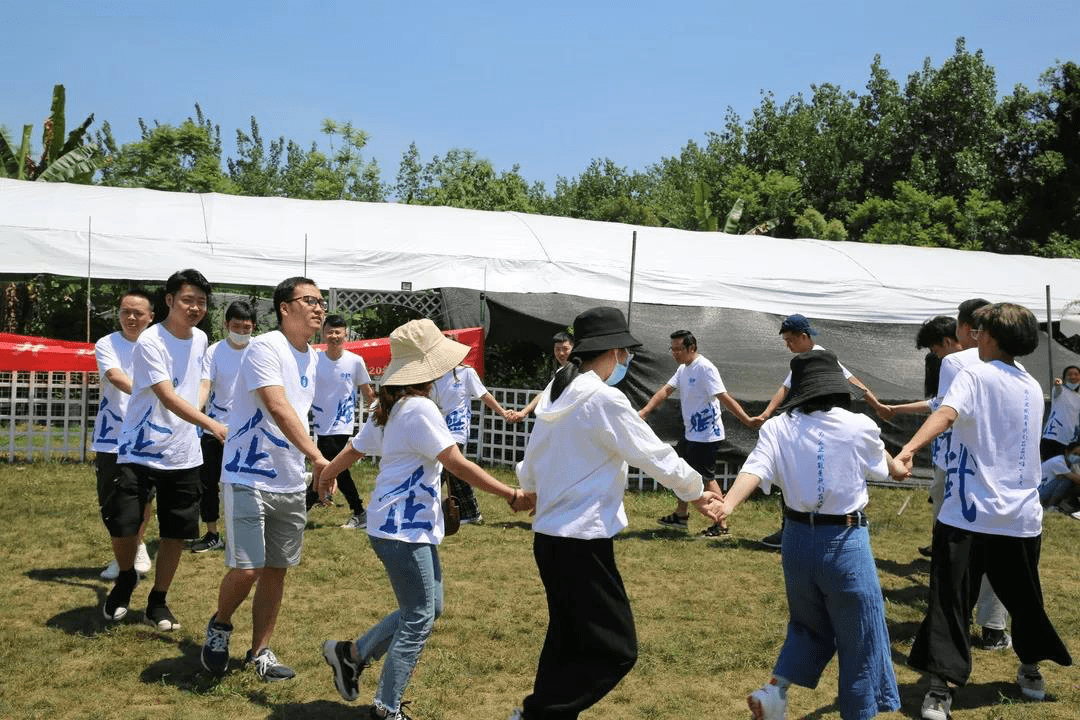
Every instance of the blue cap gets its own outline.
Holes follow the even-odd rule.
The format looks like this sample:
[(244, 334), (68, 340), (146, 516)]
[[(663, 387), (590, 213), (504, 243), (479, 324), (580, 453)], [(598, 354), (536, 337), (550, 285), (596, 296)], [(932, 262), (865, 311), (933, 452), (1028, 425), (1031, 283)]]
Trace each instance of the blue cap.
[(810, 336), (814, 336), (818, 333), (812, 326), (807, 318), (800, 314), (793, 314), (786, 317), (783, 321), (780, 328), (779, 335), (787, 331), (792, 331), (798, 333), (805, 333)]

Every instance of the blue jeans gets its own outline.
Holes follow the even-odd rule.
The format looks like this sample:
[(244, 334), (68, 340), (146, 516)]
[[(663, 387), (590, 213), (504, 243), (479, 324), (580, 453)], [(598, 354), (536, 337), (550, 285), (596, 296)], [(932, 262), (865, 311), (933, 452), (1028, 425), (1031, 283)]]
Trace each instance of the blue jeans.
[(773, 673), (807, 688), (815, 688), (824, 669), (835, 653), (839, 662), (838, 703), (841, 717), (846, 720), (870, 718), (881, 712), (896, 711), (900, 706), (880, 585), (866, 527), (809, 524), (790, 520), (785, 524), (782, 543), (782, 559), (789, 610), (787, 634)]
[(1073, 496), (1077, 495), (1080, 488), (1067, 477), (1061, 475), (1057, 475), (1047, 479), (1038, 487), (1038, 491), (1041, 503), (1044, 508), (1057, 505), (1062, 501)]
[(355, 641), (359, 662), (367, 664), (386, 655), (374, 701), (376, 707), (393, 713), (399, 710), (404, 691), (437, 618), (443, 610), (443, 585), (437, 545), (412, 543), (369, 536), (372, 547), (384, 565), (400, 608), (385, 617)]

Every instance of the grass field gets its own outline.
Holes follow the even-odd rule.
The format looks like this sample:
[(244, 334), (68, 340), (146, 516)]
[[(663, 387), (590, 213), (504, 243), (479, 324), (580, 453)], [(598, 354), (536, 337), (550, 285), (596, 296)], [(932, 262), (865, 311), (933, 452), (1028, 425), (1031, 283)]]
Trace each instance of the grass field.
[[(110, 585), (97, 577), (109, 558), (107, 536), (98, 516), (90, 465), (0, 465), (0, 509), (6, 519), (0, 539), (8, 554), (0, 589), (0, 718), (119, 718), (220, 719), (366, 718), (379, 666), (362, 677), (360, 701), (351, 705), (340, 700), (318, 649), (325, 638), (352, 638), (394, 607), (393, 595), (363, 532), (338, 529), (350, 514), (344, 505), (312, 511), (302, 565), (290, 572), (273, 648), (280, 658), (299, 672), (294, 681), (266, 685), (242, 668), (216, 680), (201, 670), (197, 655), (223, 570), (223, 553), (185, 554), (168, 599), (183, 629), (162, 635), (139, 623), (149, 581), (134, 591), (132, 621), (108, 628), (99, 610)], [(762, 498), (746, 503), (732, 518), (733, 539), (708, 542), (657, 527), (653, 519), (671, 510), (671, 496), (662, 492), (627, 495), (630, 526), (617, 540), (615, 552), (632, 601), (639, 632), (640, 660), (630, 675), (583, 718), (746, 718), (745, 695), (766, 680), (785, 632), (786, 606), (778, 554), (758, 547), (757, 539), (777, 528), (776, 500)], [(546, 623), (546, 606), (532, 557), (528, 517), (512, 515), (503, 500), (481, 496), (486, 525), (465, 527), (441, 546), (447, 604), (408, 690), (409, 712), (421, 720), (504, 719), (530, 689)], [(929, 565), (915, 550), (929, 540), (929, 510), (924, 490), (873, 489), (869, 513), (904, 709), (886, 718), (918, 717), (924, 687), (904, 662), (925, 607)], [(973, 679), (955, 701), (953, 718), (1068, 719), (1080, 718), (1080, 670), (1043, 665), (1050, 701), (1039, 703), (1021, 701), (1014, 683), (1017, 660), (1012, 652), (975, 651)], [(1071, 650), (1080, 650), (1080, 522), (1053, 514), (1045, 522), (1041, 573), (1048, 612)], [(792, 689), (788, 717), (837, 718), (835, 661), (816, 690)], [(232, 649), (235, 667), (251, 640), (247, 605), (236, 615)], [(361, 490), (371, 491), (371, 465), (363, 465)], [(151, 556), (157, 550), (155, 522), (148, 533)], [(705, 518), (693, 517), (690, 532), (704, 528)]]

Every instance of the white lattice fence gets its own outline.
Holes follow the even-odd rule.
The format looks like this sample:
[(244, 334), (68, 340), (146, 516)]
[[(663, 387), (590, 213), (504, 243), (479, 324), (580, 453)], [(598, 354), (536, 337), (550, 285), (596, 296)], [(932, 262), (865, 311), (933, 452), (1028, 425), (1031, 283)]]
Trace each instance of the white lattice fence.
[(0, 441), (4, 445), (8, 462), (59, 459), (86, 460), (88, 446), (84, 434), (96, 413), (99, 389), (97, 373), (44, 371), (0, 371)]

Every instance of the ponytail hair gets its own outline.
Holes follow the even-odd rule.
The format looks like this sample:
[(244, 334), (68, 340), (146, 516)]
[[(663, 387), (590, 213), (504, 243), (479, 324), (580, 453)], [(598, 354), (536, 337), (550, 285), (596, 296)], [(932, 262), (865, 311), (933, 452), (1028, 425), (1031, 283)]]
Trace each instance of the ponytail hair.
[(581, 365), (602, 355), (608, 351), (608, 349), (595, 351), (573, 352), (568, 361), (556, 374), (551, 386), (550, 397), (552, 401), (557, 400), (581, 372)]
[(394, 404), (403, 397), (410, 396), (427, 397), (432, 385), (431, 381), (409, 385), (383, 385), (379, 387), (377, 404), (374, 410), (374, 423), (380, 427), (385, 427)]

